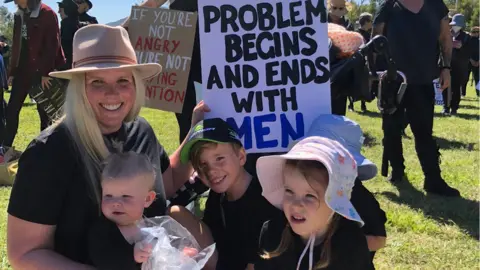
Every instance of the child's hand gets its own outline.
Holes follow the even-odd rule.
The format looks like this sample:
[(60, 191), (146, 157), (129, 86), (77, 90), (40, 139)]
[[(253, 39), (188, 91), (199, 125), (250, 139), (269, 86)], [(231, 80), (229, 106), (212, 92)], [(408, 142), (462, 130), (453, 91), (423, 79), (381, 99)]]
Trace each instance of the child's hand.
[(198, 254), (198, 253), (197, 249), (188, 247), (185, 247), (183, 250), (183, 254), (189, 257), (193, 257)]
[(203, 100), (199, 102), (194, 109), (192, 115), (192, 120), (191, 127), (194, 127), (196, 124), (204, 119), (204, 113), (206, 112), (210, 112), (210, 108), (205, 104)]
[(151, 254), (152, 253), (153, 245), (150, 243), (137, 242), (134, 247), (134, 258), (137, 263), (143, 263), (147, 261)]

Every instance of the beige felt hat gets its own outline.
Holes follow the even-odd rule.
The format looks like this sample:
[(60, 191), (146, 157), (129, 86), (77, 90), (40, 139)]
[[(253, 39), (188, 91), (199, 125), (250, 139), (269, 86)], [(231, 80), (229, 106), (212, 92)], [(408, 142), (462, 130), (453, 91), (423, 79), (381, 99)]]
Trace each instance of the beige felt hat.
[(71, 79), (72, 75), (89, 71), (110, 69), (131, 68), (136, 70), (144, 80), (156, 75), (162, 71), (162, 67), (159, 63), (138, 64), (135, 52), (131, 44), (128, 33), (124, 28), (119, 26), (115, 27), (99, 24), (93, 24), (82, 28), (76, 32), (73, 41), (73, 61), (71, 70), (59, 71), (49, 73), (50, 76), (63, 79)]

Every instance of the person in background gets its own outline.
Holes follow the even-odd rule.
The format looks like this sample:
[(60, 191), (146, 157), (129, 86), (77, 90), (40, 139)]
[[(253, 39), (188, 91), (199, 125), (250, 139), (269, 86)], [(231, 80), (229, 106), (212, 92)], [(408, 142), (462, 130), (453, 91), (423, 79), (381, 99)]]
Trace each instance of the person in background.
[(76, 0), (76, 2), (78, 6), (79, 21), (87, 24), (98, 24), (96, 17), (90, 16), (87, 12), (91, 10), (93, 7), (93, 5), (91, 1), (89, 0)]
[[(465, 18), (463, 14), (454, 15), (450, 24), (451, 28), (451, 33), (453, 40), (453, 46), (451, 68), (451, 102), (444, 102), (443, 114), (446, 115), (452, 114), (453, 115), (457, 114), (457, 113), (461, 99), (461, 94), (465, 95), (468, 81), (469, 71), (469, 65), (472, 55), (471, 41), (472, 39), (470, 35), (464, 31), (465, 25)], [(448, 100), (449, 91), (443, 91), (443, 99)]]
[[(366, 12), (361, 14), (358, 21), (360, 26), (360, 28), (356, 31), (359, 33), (363, 36), (365, 44), (369, 42), (370, 40), (372, 26), (373, 18), (372, 14)], [(365, 101), (361, 100), (361, 109), (363, 113), (367, 110)], [(350, 98), (349, 109), (350, 111), (354, 111), (354, 101)]]
[(62, 4), (64, 16), (61, 21), (61, 42), (64, 53), (65, 54), (66, 62), (65, 66), (61, 68), (63, 70), (70, 69), (72, 65), (73, 42), (73, 38), (76, 31), (82, 26), (79, 20), (78, 5), (72, 0), (64, 0), (58, 5)]
[(68, 16), (65, 14), (65, 10), (63, 2), (57, 2), (58, 6), (58, 13), (60, 16), (61, 20), (65, 19)]
[(9, 61), (11, 53), (10, 48), (9, 41), (4, 35), (0, 35), (0, 54), (2, 55), (4, 63), (5, 70), (7, 71), (9, 67)]
[(354, 30), (354, 25), (344, 16), (348, 13), (345, 0), (329, 0), (328, 3), (328, 22), (338, 24), (346, 28), (347, 30), (352, 31)]
[[(460, 194), (458, 190), (449, 186), (442, 177), (439, 162), (440, 153), (433, 137), (434, 99), (433, 79), (439, 78), (441, 89), (446, 90), (450, 85), (450, 75), (452, 48), (452, 39), (449, 26), (448, 9), (442, 0), (387, 0), (378, 8), (373, 24), (372, 36), (379, 35), (385, 35), (389, 41), (389, 51), (397, 66), (398, 70), (403, 72), (407, 77), (408, 83), (402, 103), (395, 113), (391, 115), (384, 115), (382, 123), (384, 134), (384, 148), (393, 171), (388, 179), (392, 182), (397, 182), (405, 179), (405, 169), (402, 145), (402, 129), (405, 121), (404, 114), (406, 112), (415, 140), (415, 147), (425, 177), (424, 188), (426, 192), (444, 196), (459, 197)], [(439, 68), (439, 44), (441, 51), (441, 63)]]
[[(14, 23), (12, 47), (9, 72), (8, 71), (9, 81), (12, 85), (12, 93), (8, 103), (6, 115), (6, 132), (3, 144), (7, 146), (12, 146), (18, 129), (20, 111), (27, 96), (32, 87), (41, 86), (44, 90), (51, 86), (51, 78), (47, 75), (55, 69), (65, 64), (65, 59), (60, 42), (60, 36), (57, 16), (54, 10), (39, 0), (15, 0), (18, 10), (14, 16)], [(49, 119), (45, 111), (37, 104), (37, 108), (40, 118), (40, 130), (47, 128), (49, 124)], [(6, 4), (14, 0), (5, 0)]]
[[(344, 16), (348, 13), (345, 0), (329, 0), (327, 4), (328, 10), (328, 22), (337, 24), (342, 26), (346, 28), (347, 30), (352, 31), (354, 30), (354, 25)], [(332, 97), (331, 105), (332, 109), (332, 114), (345, 115), (347, 107), (347, 95), (341, 95), (337, 97)]]
[[(473, 80), (471, 81), (475, 83), (475, 87), (479, 82), (480, 81), (479, 66), (479, 46), (480, 48), (479, 32), (480, 28), (478, 26), (471, 28), (471, 32), (470, 34), (472, 38), (471, 42), (473, 42), (471, 46), (473, 51), (472, 56), (469, 62), (469, 69), (471, 72), (473, 76)], [(480, 91), (476, 90), (477, 97), (480, 97)]]

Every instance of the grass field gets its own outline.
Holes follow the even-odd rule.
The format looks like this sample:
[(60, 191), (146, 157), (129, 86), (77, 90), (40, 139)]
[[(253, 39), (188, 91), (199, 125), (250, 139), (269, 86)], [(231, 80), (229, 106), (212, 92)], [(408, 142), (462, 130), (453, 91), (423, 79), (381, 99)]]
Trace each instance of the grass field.
[[(479, 249), (479, 205), (478, 198), (479, 176), (479, 101), (474, 95), (474, 90), (471, 86), (468, 90), (468, 96), (462, 100), (458, 116), (443, 117), (439, 114), (441, 107), (436, 108), (438, 115), (435, 120), (434, 134), (441, 148), (443, 177), (453, 186), (459, 189), (463, 198), (451, 199), (425, 195), (423, 191), (423, 175), (415, 152), (413, 136), (409, 128), (407, 132), (408, 138), (404, 139), (404, 151), (409, 182), (404, 182), (395, 187), (379, 176), (365, 184), (373, 192), (388, 216), (387, 230), (388, 236), (387, 247), (377, 253), (375, 262), (377, 269), (478, 269), (480, 260)], [(373, 102), (367, 106), (370, 112), (366, 114), (348, 113), (348, 116), (360, 123), (367, 137), (367, 145), (364, 149), (364, 154), (380, 166), (382, 149), (381, 144), (381, 118)], [(178, 128), (173, 114), (144, 108), (141, 114), (149, 121), (156, 131), (158, 138), (170, 153), (178, 146)], [(26, 104), (21, 113), (20, 129), (14, 144), (17, 148), (23, 150), (39, 131), (39, 119), (33, 104)], [(6, 211), (10, 191), (10, 187), (0, 187), (0, 250), (0, 269), (9, 269), (5, 246), (6, 240)]]

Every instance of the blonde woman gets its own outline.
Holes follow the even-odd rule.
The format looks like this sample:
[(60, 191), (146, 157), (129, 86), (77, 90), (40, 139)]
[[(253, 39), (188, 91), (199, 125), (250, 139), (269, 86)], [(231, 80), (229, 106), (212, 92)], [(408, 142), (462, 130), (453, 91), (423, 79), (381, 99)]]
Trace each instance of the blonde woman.
[[(8, 209), (7, 244), (8, 257), (13, 269), (90, 269), (87, 246), (87, 231), (91, 225), (101, 214), (100, 208), (101, 192), (99, 184), (101, 164), (110, 153), (132, 151), (145, 154), (151, 159), (157, 170), (155, 187), (158, 199), (145, 211), (146, 217), (169, 214), (182, 224), (194, 235), (202, 247), (213, 243), (209, 231), (187, 211), (178, 207), (167, 209), (166, 202), (187, 180), (193, 171), (190, 165), (180, 165), (178, 149), (169, 157), (157, 139), (151, 126), (138, 115), (144, 100), (145, 91), (143, 80), (158, 74), (162, 70), (159, 64), (138, 64), (125, 28), (100, 25), (91, 25), (80, 29), (76, 34), (73, 43), (73, 67), (69, 70), (49, 73), (51, 76), (70, 80), (65, 103), (65, 114), (58, 123), (48, 129), (30, 143), (20, 160), (18, 173), (11, 195)], [(195, 109), (192, 118), (193, 125), (200, 120), (207, 107), (201, 103)], [(131, 198), (118, 197), (119, 203), (127, 206)]]

